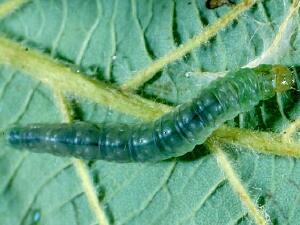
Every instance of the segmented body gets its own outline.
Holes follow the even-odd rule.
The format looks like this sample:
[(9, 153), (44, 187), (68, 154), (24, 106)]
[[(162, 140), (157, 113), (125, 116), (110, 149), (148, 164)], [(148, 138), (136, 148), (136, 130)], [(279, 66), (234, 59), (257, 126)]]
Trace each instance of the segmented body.
[(223, 78), (218, 79), (202, 91), (201, 94), (190, 102), (180, 105), (173, 111), (164, 115), (156, 121), (149, 123), (143, 123), (134, 125), (118, 124), (94, 124), (85, 122), (81, 122), (72, 124), (55, 124), (51, 125), (41, 124), (35, 124), (23, 127), (13, 127), (7, 133), (7, 139), (10, 145), (19, 148), (23, 148), (38, 152), (46, 152), (63, 156), (73, 156), (86, 159), (100, 159), (123, 162), (134, 161), (158, 161), (182, 155), (193, 150), (195, 145), (203, 143), (211, 133), (226, 121), (233, 118), (240, 113), (250, 110), (262, 100), (267, 99), (275, 95), (276, 91), (284, 91), (290, 88), (293, 82), (293, 78), (290, 72), (286, 67), (278, 66), (263, 65), (253, 69), (241, 69), (237, 71), (230, 72)]

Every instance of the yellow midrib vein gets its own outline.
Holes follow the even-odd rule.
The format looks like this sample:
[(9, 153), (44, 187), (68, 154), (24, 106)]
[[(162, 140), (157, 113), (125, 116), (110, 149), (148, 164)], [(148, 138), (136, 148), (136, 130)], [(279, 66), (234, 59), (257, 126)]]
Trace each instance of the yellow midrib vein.
[(4, 3), (0, 4), (0, 20), (5, 17), (12, 13), (18, 9), (31, 0), (6, 0)]
[[(281, 156), (290, 157), (300, 158), (300, 142), (295, 142), (292, 140), (287, 138), (286, 135), (276, 134), (278, 133), (264, 132), (253, 131), (246, 129), (236, 128), (224, 126), (218, 129), (213, 133), (212, 137), (218, 140), (218, 142), (236, 145), (242, 146), (263, 154), (268, 154)], [(295, 130), (293, 125), (290, 132), (289, 130), (289, 135), (292, 135), (292, 131), (296, 131)], [(299, 122), (297, 125), (299, 126)]]
[(156, 118), (172, 109), (168, 106), (150, 101), (133, 94), (127, 94), (111, 87), (107, 84), (103, 82), (92, 80), (80, 74), (56, 60), (53, 59), (46, 55), (44, 55), (37, 51), (32, 49), (28, 49), (4, 37), (0, 37), (0, 62), (11, 66), (19, 70), (24, 72), (34, 78), (51, 87), (55, 91), (59, 91), (68, 94), (75, 94), (79, 97), (86, 98), (96, 103), (108, 106), (115, 110), (129, 115), (133, 115), (145, 120), (149, 121), (156, 117)]

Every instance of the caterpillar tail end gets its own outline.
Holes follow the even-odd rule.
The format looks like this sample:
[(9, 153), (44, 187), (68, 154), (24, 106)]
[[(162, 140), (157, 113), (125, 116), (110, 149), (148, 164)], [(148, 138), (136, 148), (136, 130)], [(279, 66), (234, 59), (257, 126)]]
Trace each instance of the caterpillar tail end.
[(294, 86), (295, 82), (295, 75), (288, 67), (280, 65), (273, 65), (272, 67), (272, 71), (275, 75), (276, 76), (275, 81), (275, 91), (278, 92), (284, 92), (290, 90)]
[(23, 146), (19, 144), (21, 144), (20, 138), (18, 138), (18, 133), (16, 133), (14, 127), (10, 128), (9, 128), (0, 131), (0, 146), (6, 148), (12, 148), (20, 150), (23, 150)]

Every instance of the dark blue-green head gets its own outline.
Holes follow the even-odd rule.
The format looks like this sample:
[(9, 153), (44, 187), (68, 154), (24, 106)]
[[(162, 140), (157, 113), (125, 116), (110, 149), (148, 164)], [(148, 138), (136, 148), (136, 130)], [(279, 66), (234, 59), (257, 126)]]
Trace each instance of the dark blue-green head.
[(261, 94), (263, 99), (268, 99), (272, 97), (277, 93), (284, 92), (289, 90), (292, 89), (295, 83), (295, 74), (288, 67), (281, 65), (268, 65), (262, 64), (254, 69), (258, 76), (260, 85)]

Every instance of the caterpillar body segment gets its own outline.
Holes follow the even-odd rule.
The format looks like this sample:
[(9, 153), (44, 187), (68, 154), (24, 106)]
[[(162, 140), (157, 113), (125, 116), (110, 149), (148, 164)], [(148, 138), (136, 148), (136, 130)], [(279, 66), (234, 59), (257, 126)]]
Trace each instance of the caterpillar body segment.
[(22, 127), (17, 126), (8, 130), (6, 137), (10, 145), (17, 148), (28, 149), (35, 152), (46, 152), (62, 156), (72, 156), (85, 159), (99, 159), (122, 162), (141, 161), (158, 161), (182, 155), (193, 150), (195, 145), (203, 143), (211, 133), (226, 121), (232, 119), (238, 114), (249, 110), (259, 103), (259, 101), (271, 98), (278, 92), (285, 91), (291, 88), (294, 82), (294, 77), (288, 68), (280, 65), (262, 65), (253, 69), (246, 68), (230, 72), (224, 77), (214, 81), (206, 88), (193, 100), (177, 107), (171, 112), (164, 115), (160, 118), (153, 122), (144, 123), (132, 125), (120, 124), (96, 124), (85, 122), (78, 122), (71, 124), (35, 124)]

